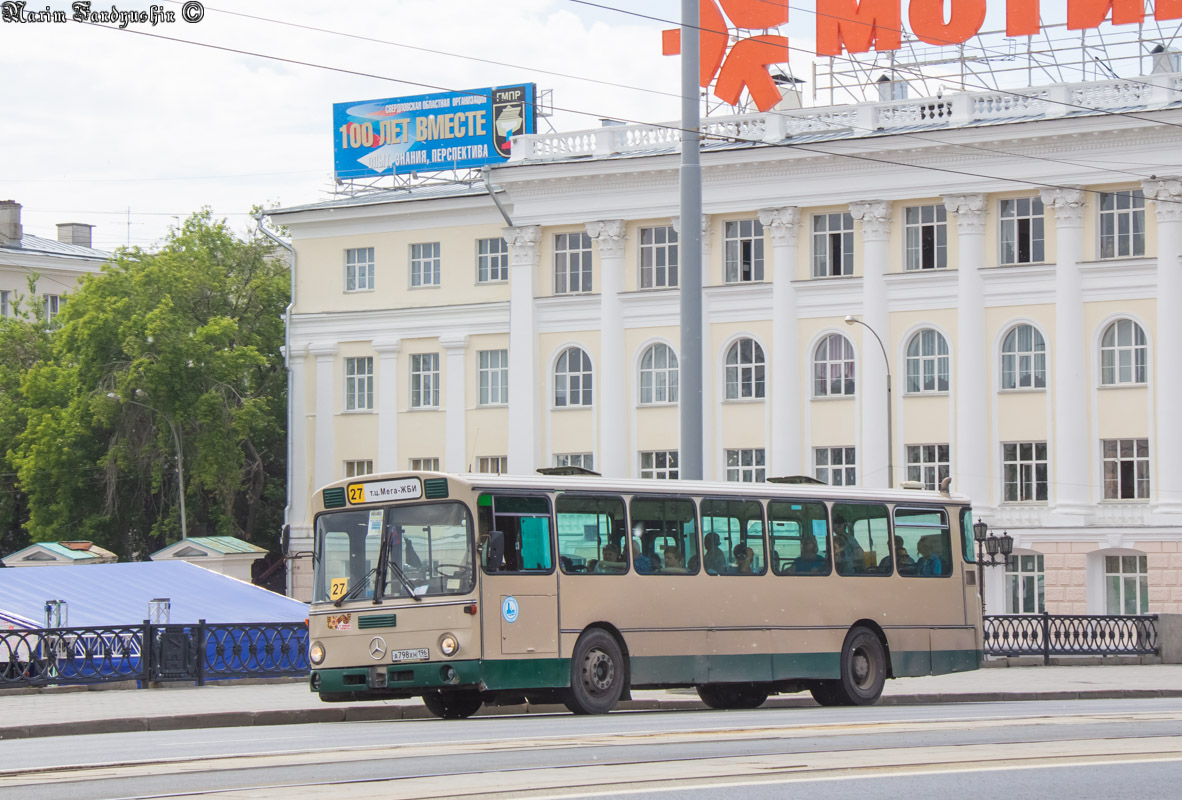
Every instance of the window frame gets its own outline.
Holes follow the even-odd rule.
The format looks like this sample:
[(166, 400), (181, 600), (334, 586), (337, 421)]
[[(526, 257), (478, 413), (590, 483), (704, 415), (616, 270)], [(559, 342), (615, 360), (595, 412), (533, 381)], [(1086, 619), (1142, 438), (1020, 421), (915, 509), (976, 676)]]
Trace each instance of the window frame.
[(429, 242), (413, 243), (409, 245), (409, 279), (411, 288), (431, 288), (441, 286), (441, 242)]
[[(342, 478), (354, 478), (374, 474), (373, 463), (372, 459), (348, 459), (343, 462)], [(363, 465), (369, 465), (359, 472), (357, 468)]]
[[(771, 572), (777, 576), (788, 576), (821, 577), (833, 574), (832, 536), (829, 505), (820, 499), (769, 498), (765, 510), (769, 551), (768, 561)], [(824, 522), (824, 555), (814, 562), (822, 565), (820, 569), (805, 571), (797, 571), (795, 563), (801, 556), (783, 557), (776, 548), (776, 539), (787, 539), (792, 537), (777, 537), (774, 527), (777, 521), (781, 522), (796, 521), (785, 518), (778, 520), (772, 519), (780, 506), (787, 506), (789, 511), (796, 510), (805, 511), (805, 506), (819, 507), (821, 514), (820, 520)], [(801, 528), (797, 539), (803, 542), (803, 535), (806, 531)], [(807, 531), (815, 541), (817, 537), (815, 529)], [(809, 517), (810, 521), (816, 523), (817, 517)], [(823, 551), (818, 544), (818, 556)], [(801, 506), (793, 510), (792, 506)]]
[(436, 472), (440, 471), (440, 459), (437, 457), (418, 457), (418, 458), (408, 458), (408, 470), (418, 472)]
[[(924, 539), (928, 539), (933, 533), (921, 535), (915, 540), (914, 550), (907, 553), (914, 563), (905, 570), (897, 563), (891, 563), (894, 574), (904, 578), (951, 578), (953, 574), (953, 555), (955, 548), (953, 542), (950, 518), (946, 508), (938, 507), (896, 504), (891, 510), (891, 550), (892, 562), (896, 560), (895, 540), (902, 537), (904, 548), (907, 544), (907, 536), (916, 534), (900, 533), (900, 529), (907, 531), (943, 531), (943, 547), (941, 555), (947, 559), (947, 564), (941, 564), (941, 573), (923, 573), (921, 565), (922, 561), (919, 551)], [(925, 514), (937, 514), (942, 522), (938, 524), (920, 521), (900, 522), (900, 512), (921, 512)]]
[[(854, 222), (852, 214), (848, 210), (843, 212), (813, 213), (811, 228), (811, 275), (812, 279), (853, 276), (855, 247), (854, 234)], [(834, 263), (840, 261), (835, 271)]]
[[(1029, 322), (1018, 322), (1008, 327), (1002, 337), (999, 352), (999, 391), (1004, 392), (1033, 391), (1046, 391), (1049, 353), (1044, 336), (1037, 326)], [(1030, 349), (1020, 349), (1020, 333), (1022, 328), (1029, 328), (1032, 332)], [(1025, 374), (1021, 367), (1023, 359), (1029, 359), (1029, 365)], [(1014, 342), (1014, 350), (1007, 350), (1007, 343), (1012, 335)], [(1022, 385), (1023, 376), (1028, 373), (1030, 385)], [(1011, 373), (1013, 386), (1008, 385), (1008, 377)], [(1037, 366), (1041, 359), (1041, 369)], [(1009, 364), (1013, 365), (1007, 370)]]
[[(349, 293), (371, 292), (375, 290), (375, 268), (376, 260), (375, 247), (344, 248), (344, 292)], [(368, 261), (357, 258), (351, 264), (349, 258), (368, 250)], [(366, 286), (361, 286), (358, 280), (359, 270), (365, 268)], [(354, 288), (349, 288), (349, 282), (352, 277)], [(353, 273), (351, 277), (350, 273), (351, 269)]]
[[(724, 402), (749, 401), (759, 401), (766, 399), (767, 367), (766, 354), (758, 341), (752, 336), (742, 336), (733, 341), (724, 353)], [(751, 343), (750, 362), (743, 362), (742, 345), (745, 341)], [(742, 394), (749, 389), (750, 394)], [(732, 352), (735, 356), (732, 364)]]
[[(344, 364), (345, 413), (372, 412), (375, 406), (374, 398), (375, 388), (374, 357), (370, 356), (345, 357)], [(368, 366), (368, 371), (358, 371), (359, 366)], [(357, 401), (360, 396), (364, 404), (358, 406)], [(359, 380), (361, 384), (359, 389)]]
[[(423, 409), (436, 410), (440, 408), (440, 363), (439, 354), (435, 352), (410, 354), (410, 405), (410, 409)], [(423, 369), (423, 359), (431, 359), (431, 367)], [(431, 395), (425, 403), (423, 397), (425, 392)]]
[[(948, 262), (947, 208), (943, 203), (909, 206), (905, 207), (903, 215), (904, 225), (904, 272), (921, 272), (947, 269)], [(925, 234), (929, 229), (931, 238), (931, 265), (927, 266), (927, 251), (928, 243), (925, 239)], [(925, 212), (932, 211), (932, 220), (924, 220)], [(913, 211), (919, 218), (915, 221), (910, 220)]]
[[(1148, 384), (1149, 366), (1147, 337), (1143, 327), (1135, 320), (1129, 317), (1122, 317), (1113, 320), (1102, 330), (1100, 340), (1100, 385), (1106, 387), (1133, 386), (1142, 386)], [(1129, 370), (1131, 380), (1122, 380), (1120, 376), (1124, 366), (1121, 362), (1121, 355), (1129, 353)], [(1132, 344), (1120, 344), (1121, 331), (1120, 326), (1127, 323), (1130, 328)], [(1105, 344), (1111, 330), (1113, 344)], [(1106, 362), (1108, 354), (1111, 354), (1111, 364)]]
[[(548, 530), (548, 556), (551, 565), (546, 569), (488, 570), (483, 551), (479, 560), (480, 569), (485, 575), (502, 576), (538, 576), (553, 575), (558, 569), (557, 548), (557, 531), (554, 504), (548, 494), (539, 492), (506, 490), (480, 492), (477, 503), (477, 537), (483, 536), (484, 532), (480, 530), (483, 513), (486, 508), (491, 517), (489, 530), (495, 530), (496, 517), (546, 519)], [(545, 515), (534, 513), (496, 512), (496, 502), (498, 498), (541, 500), (545, 502), (548, 511)], [(492, 497), (491, 504), (487, 507), (480, 505), (479, 498), (485, 495)], [(507, 557), (509, 550), (507, 546), (504, 553)], [(502, 565), (508, 562), (503, 557)]]
[[(503, 455), (499, 456), (477, 456), (477, 474), (492, 474), (499, 475), (508, 474), (508, 467), (507, 456)], [(493, 465), (493, 461), (501, 468), (497, 470), (492, 470), (487, 468)]]
[[(665, 226), (648, 226), (639, 228), (638, 273), (638, 289), (644, 291), (674, 288), (679, 287), (679, 237), (675, 228), (671, 225)], [(664, 241), (655, 241), (663, 235)], [(663, 260), (662, 264), (656, 263)], [(648, 280), (646, 284), (646, 273)]]
[[(1045, 569), (1044, 554), (1033, 551), (1028, 552), (1015, 552), (1007, 561), (1004, 572), (1006, 607), (1006, 614), (1025, 615), (1040, 614), (1046, 612), (1045, 591)], [(1025, 569), (1023, 559), (1032, 559), (1031, 569)], [(1027, 598), (1031, 600), (1032, 610), (1025, 610)], [(1033, 595), (1028, 598), (1028, 591)]]
[(577, 453), (557, 453), (553, 454), (554, 462), (554, 466), (558, 467), (573, 466), (589, 470), (594, 471), (594, 452), (579, 452)]
[[(594, 384), (594, 368), (589, 355), (581, 346), (572, 345), (563, 349), (555, 360), (552, 374), (554, 381), (552, 397), (552, 409), (583, 408), (593, 408), (595, 399)], [(571, 402), (572, 391), (571, 386), (571, 376), (578, 376), (580, 387), (576, 390), (578, 402)], [(579, 371), (572, 371), (570, 367), (571, 354), (578, 352), (581, 363)]]
[[(477, 284), (500, 283), (508, 282), (509, 276), (509, 247), (504, 237), (488, 237), (476, 239), (476, 267), (477, 271), (476, 280)], [(499, 243), (498, 252), (493, 252), (493, 243)], [(492, 277), (494, 272), (499, 272), (501, 277)]]
[[(1026, 505), (1045, 504), (1049, 502), (1049, 459), (1050, 453), (1047, 441), (1001, 442), (1002, 487), (1001, 498), (1003, 504), (1022, 504)], [(1017, 487), (1017, 499), (1007, 499), (1007, 487), (1012, 484)], [(1039, 497), (1039, 489), (1038, 470), (1040, 464), (1043, 468), (1042, 491), (1043, 496)], [(1023, 446), (1029, 446), (1031, 454), (1029, 458), (1022, 457)], [(1030, 470), (1029, 482), (1024, 477), (1022, 471), (1025, 466)], [(1007, 448), (1014, 448), (1015, 457), (1011, 460), (1007, 455)], [(1015, 479), (1009, 480), (1011, 464), (1013, 466)], [(1022, 496), (1028, 487), (1033, 495), (1029, 497)], [(1042, 458), (1037, 457), (1041, 446), (1043, 454)]]
[(755, 283), (763, 282), (765, 277), (765, 261), (764, 228), (758, 217), (723, 221), (723, 283), (728, 285), (732, 284)]
[[(637, 518), (634, 505), (638, 502), (663, 502), (686, 503), (691, 509), (690, 520), (694, 528), (687, 536), (683, 534), (679, 536), (682, 544), (691, 544), (695, 550), (692, 554), (688, 552), (688, 548), (683, 548), (682, 556), (684, 565), (681, 571), (666, 572), (663, 554), (659, 564), (654, 564), (655, 569), (650, 572), (638, 574), (666, 577), (683, 577), (695, 575), (701, 572), (701, 528), (697, 502), (694, 497), (678, 495), (665, 495), (658, 493), (639, 493), (631, 496), (628, 501), (627, 508), (629, 524), (629, 537), (637, 538), (636, 526), (645, 522)], [(642, 533), (641, 539), (642, 551), (646, 543), (644, 539), (650, 531), (646, 528)], [(636, 553), (633, 547), (632, 562), (631, 566), (635, 568)], [(651, 561), (655, 556), (655, 549), (653, 557), (643, 553)], [(696, 568), (690, 571), (690, 564), (694, 564)], [(666, 533), (663, 538), (669, 538)]]
[[(942, 480), (950, 475), (950, 443), (928, 443), (926, 444), (905, 444), (905, 464), (907, 480), (917, 480), (923, 483), (925, 490), (937, 490)], [(934, 470), (934, 482), (928, 482), (928, 470)], [(912, 469), (918, 470), (919, 478), (912, 477)], [(917, 461), (912, 459), (913, 451), (917, 451), (918, 457)], [(929, 448), (933, 449), (929, 457)], [(941, 447), (943, 451), (941, 459)]]
[[(507, 347), (477, 351), (477, 371), (478, 405), (482, 407), (491, 407), (504, 406), (508, 404), (508, 378), (509, 372)], [(493, 359), (493, 354), (497, 354), (497, 360), (503, 362), (495, 366), (491, 363)], [(501, 399), (494, 399), (494, 394)], [(489, 363), (485, 364), (486, 359)]]
[[(1144, 192), (1141, 188), (1099, 192), (1097, 204), (1097, 260), (1107, 260), (1145, 257), (1147, 235)], [(1122, 217), (1127, 219), (1127, 230), (1122, 234), (1120, 227)], [(1111, 219), (1112, 231), (1105, 234), (1105, 224), (1107, 219)], [(1122, 198), (1127, 198), (1129, 205), (1123, 209), (1118, 206)], [(1124, 253), (1120, 252), (1121, 246), (1127, 244), (1130, 252)], [(1106, 239), (1112, 251), (1105, 253)], [(1112, 203), (1112, 208), (1104, 208), (1107, 203)]]
[[(813, 448), (813, 463), (814, 477), (830, 486), (858, 486), (857, 479), (857, 459), (856, 454), (857, 446), (822, 446)], [(819, 470), (823, 468), (827, 470), (831, 476), (834, 467), (839, 467), (843, 482), (835, 483), (819, 475)], [(834, 452), (840, 452), (842, 456), (842, 463), (834, 464), (832, 459)], [(854, 469), (854, 479), (853, 483), (845, 481), (848, 469)], [(826, 455), (826, 464), (819, 463), (818, 458), (823, 451)], [(847, 456), (852, 453), (854, 458), (853, 464), (848, 463)]]
[[(639, 467), (638, 474), (640, 479), (653, 480), (677, 480), (680, 474), (679, 465), (679, 450), (652, 450), (652, 451), (639, 451)], [(663, 467), (657, 463), (660, 457), (664, 458), (665, 463)], [(646, 467), (646, 456), (650, 458), (650, 464)]]
[[(1107, 614), (1140, 616), (1149, 613), (1148, 575), (1147, 554), (1135, 551), (1133, 553), (1103, 554), (1105, 610)], [(1136, 591), (1136, 605), (1139, 610), (1131, 614), (1127, 610), (1128, 603), (1127, 590), (1129, 586), (1128, 580), (1133, 580)], [(1112, 610), (1111, 579), (1116, 577), (1117, 600), (1118, 606), (1116, 610)], [(1127, 571), (1129, 560), (1133, 561), (1133, 571)], [(1112, 560), (1116, 561), (1117, 568), (1115, 572), (1111, 570)]]
[[(934, 328), (928, 327), (917, 331), (909, 338), (905, 352), (905, 380), (904, 393), (908, 395), (929, 394), (947, 394), (950, 389), (950, 349), (946, 339), (940, 331)], [(925, 339), (927, 334), (932, 334), (935, 354), (925, 353), (927, 343)], [(935, 388), (926, 388), (929, 373), (926, 368), (931, 365), (931, 377)], [(915, 354), (911, 353), (914, 346), (918, 350)], [(917, 388), (913, 389), (913, 377)]]
[[(1041, 198), (1037, 196), (1006, 198), (999, 199), (998, 212), (998, 256), (999, 264), (1009, 266), (1013, 265), (1046, 263), (1046, 210)], [(1027, 258), (1022, 260), (1022, 223), (1026, 219), (1025, 244)], [(1007, 230), (1012, 227), (1012, 253), (1007, 259)], [(1019, 213), (1023, 203), (1029, 204), (1027, 213)], [(1013, 213), (1007, 213), (1007, 204), (1012, 204)], [(1034, 213), (1037, 205), (1038, 212)]]
[[(1129, 437), (1129, 438), (1101, 439), (1101, 456), (1103, 488), (1103, 498), (1105, 502), (1128, 502), (1141, 503), (1148, 502), (1152, 496), (1151, 452), (1148, 438)], [(1128, 478), (1132, 487), (1125, 486), (1126, 477), (1124, 473), (1127, 464), (1133, 472)], [(1126, 443), (1130, 445), (1132, 453), (1126, 457), (1122, 452)], [(1109, 477), (1109, 464), (1114, 465), (1115, 479)], [(1110, 484), (1115, 480), (1116, 495), (1110, 494)], [(1126, 488), (1132, 488), (1132, 496), (1125, 496)], [(1115, 451), (1113, 455), (1109, 455), (1110, 444)]]
[[(765, 483), (768, 469), (766, 448), (758, 447), (756, 448), (724, 448), (724, 458), (726, 475), (725, 481), (729, 483)], [(744, 463), (744, 458), (750, 455), (750, 463)], [(750, 471), (750, 481), (746, 478)], [(732, 458), (736, 462), (732, 465)]]
[[(648, 406), (677, 405), (679, 401), (679, 363), (673, 347), (662, 341), (651, 343), (642, 351), (639, 370), (639, 405)], [(664, 348), (666, 359), (664, 368), (656, 366), (657, 348)], [(664, 376), (663, 399), (657, 399), (659, 379)], [(651, 363), (646, 367), (646, 361), (651, 359)], [(646, 401), (646, 389), (649, 394)]]
[[(768, 528), (766, 510), (762, 502), (754, 497), (705, 495), (698, 499), (698, 514), (702, 540), (701, 568), (704, 573), (716, 577), (728, 576), (743, 577), (752, 577), (766, 575), (769, 570), (768, 547)], [(720, 503), (728, 504), (735, 503), (752, 504), (758, 508), (758, 523), (760, 527), (760, 550), (753, 549), (753, 560), (761, 565), (760, 570), (747, 573), (729, 571), (736, 566), (730, 563), (735, 556), (734, 546), (720, 547), (726, 562), (727, 572), (712, 571), (706, 562), (706, 538), (711, 534), (717, 535), (717, 531), (706, 532), (707, 504)], [(741, 532), (741, 543), (751, 541), (749, 519), (747, 528)], [(718, 519), (718, 515), (710, 515), (710, 519)]]
[[(586, 232), (554, 233), (553, 244), (553, 295), (566, 295), (585, 294), (593, 292), (593, 250), (591, 236)], [(571, 288), (574, 283), (572, 276), (578, 276), (578, 288)], [(571, 245), (577, 236), (577, 246)], [(562, 276), (561, 286), (559, 280)]]
[[(820, 338), (812, 352), (812, 398), (844, 398), (856, 396), (857, 384), (857, 357), (852, 341), (839, 332), (830, 332)], [(848, 356), (836, 360), (831, 357), (834, 340), (840, 340)], [(833, 392), (835, 366), (840, 374), (836, 382), (841, 391)], [(818, 366), (825, 372), (823, 378), (818, 375)], [(821, 359), (820, 352), (823, 347), (826, 351), (825, 357)], [(824, 391), (817, 391), (823, 387)]]

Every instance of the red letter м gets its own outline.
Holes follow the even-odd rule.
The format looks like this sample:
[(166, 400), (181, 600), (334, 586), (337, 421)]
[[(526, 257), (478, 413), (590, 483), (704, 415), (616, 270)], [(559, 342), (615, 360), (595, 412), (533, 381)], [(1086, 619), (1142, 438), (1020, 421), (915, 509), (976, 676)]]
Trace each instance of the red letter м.
[(901, 45), (901, 0), (817, 0), (817, 55), (841, 56), (843, 49), (851, 53), (866, 52), (872, 48), (879, 51), (898, 49)]

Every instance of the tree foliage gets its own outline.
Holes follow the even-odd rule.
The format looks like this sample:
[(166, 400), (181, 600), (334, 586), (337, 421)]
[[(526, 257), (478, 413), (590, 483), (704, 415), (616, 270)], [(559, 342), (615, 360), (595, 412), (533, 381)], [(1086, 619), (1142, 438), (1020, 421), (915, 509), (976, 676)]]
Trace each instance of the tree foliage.
[(143, 557), (180, 536), (174, 427), (181, 443), (189, 535), (235, 535), (267, 547), (275, 543), (284, 506), (286, 375), (281, 352), (284, 308), (288, 301), (289, 283), (286, 262), (263, 237), (239, 238), (206, 210), (189, 217), (156, 252), (124, 249), (100, 274), (86, 277), (56, 321), (61, 326), (51, 334), (52, 356), (25, 370), (21, 386), (26, 422), (10, 455), (29, 505), (27, 529), (33, 539), (90, 538), (126, 558)]

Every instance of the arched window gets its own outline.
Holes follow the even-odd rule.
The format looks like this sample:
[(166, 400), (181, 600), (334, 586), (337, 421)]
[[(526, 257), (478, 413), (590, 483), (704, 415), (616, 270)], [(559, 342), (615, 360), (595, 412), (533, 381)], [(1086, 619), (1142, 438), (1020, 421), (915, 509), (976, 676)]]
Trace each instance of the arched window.
[(646, 349), (641, 357), (640, 376), (640, 400), (641, 404), (674, 403), (678, 402), (679, 393), (678, 386), (679, 382), (677, 357), (672, 348), (663, 343), (655, 343)]
[(1147, 379), (1147, 346), (1144, 331), (1137, 323), (1129, 319), (1121, 319), (1113, 322), (1104, 331), (1101, 341), (1101, 368), (1102, 384), (1106, 385), (1146, 383)]
[(949, 352), (946, 340), (939, 332), (933, 329), (926, 329), (918, 332), (912, 337), (907, 347), (906, 368), (906, 393), (912, 393), (949, 391)]
[(1046, 388), (1046, 351), (1045, 342), (1040, 332), (1028, 324), (1021, 324), (1012, 328), (1003, 339), (1002, 350), (1002, 389), (1035, 388)]
[(834, 333), (823, 338), (815, 350), (813, 363), (814, 375), (814, 397), (853, 395), (855, 390), (854, 370), (855, 366), (853, 345), (842, 335)]
[(736, 341), (727, 352), (725, 363), (726, 399), (761, 398), (765, 397), (765, 363), (763, 350), (755, 340), (748, 338), (743, 338)]
[(560, 354), (555, 369), (555, 396), (554, 403), (556, 407), (577, 406), (590, 406), (592, 402), (592, 367), (590, 357), (579, 347), (570, 347)]

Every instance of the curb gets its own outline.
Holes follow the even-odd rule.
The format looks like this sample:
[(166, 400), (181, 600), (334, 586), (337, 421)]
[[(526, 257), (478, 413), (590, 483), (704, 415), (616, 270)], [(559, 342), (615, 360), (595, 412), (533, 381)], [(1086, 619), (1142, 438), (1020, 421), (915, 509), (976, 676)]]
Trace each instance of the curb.
[[(413, 720), (434, 718), (423, 705), (353, 705), (237, 712), (219, 712), (162, 716), (103, 719), (0, 727), (0, 741), (17, 739), (113, 733), (346, 722)], [(983, 692), (973, 693), (889, 695), (882, 697), (880, 703), (887, 706), (998, 702), (1174, 698), (1182, 697), (1182, 689), (1098, 689), (1094, 690), (1027, 692)], [(623, 711), (695, 711), (707, 708), (699, 699), (687, 697), (683, 699), (623, 701), (617, 707)], [(558, 704), (484, 706), (475, 716), (499, 716), (567, 713), (566, 707)], [(770, 697), (763, 708), (818, 708), (818, 704), (808, 696)]]

